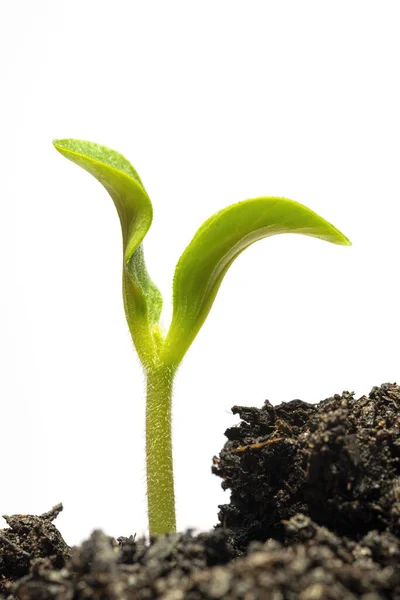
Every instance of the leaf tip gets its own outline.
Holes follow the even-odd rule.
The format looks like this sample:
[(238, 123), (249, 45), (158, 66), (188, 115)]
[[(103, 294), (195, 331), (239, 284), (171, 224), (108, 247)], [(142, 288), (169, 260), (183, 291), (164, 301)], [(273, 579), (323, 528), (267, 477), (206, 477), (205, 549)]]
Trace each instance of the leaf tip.
[(338, 230), (336, 230), (334, 239), (330, 240), (333, 241), (336, 245), (346, 246), (352, 246), (352, 243), (350, 239), (341, 232)]
[(59, 152), (63, 154), (63, 151), (65, 151), (65, 145), (63, 142), (66, 140), (58, 139), (54, 139), (52, 142), (53, 145), (55, 149)]
[(342, 233), (340, 231), (340, 238), (337, 243), (343, 246), (352, 246), (352, 243), (350, 239)]
[(67, 144), (68, 140), (64, 139), (54, 139), (52, 142), (53, 146), (57, 149), (59, 149), (67, 146)]

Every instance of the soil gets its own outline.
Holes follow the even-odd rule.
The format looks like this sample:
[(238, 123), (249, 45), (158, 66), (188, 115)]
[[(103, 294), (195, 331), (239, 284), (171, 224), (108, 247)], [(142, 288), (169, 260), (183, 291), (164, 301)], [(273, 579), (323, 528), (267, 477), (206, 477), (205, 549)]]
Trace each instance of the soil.
[(385, 384), (358, 399), (348, 391), (314, 405), (296, 400), (273, 407), (267, 400), (261, 409), (235, 406), (232, 410), (241, 417), (241, 424), (226, 430), (227, 441), (219, 456), (213, 459), (212, 471), (222, 479), (222, 487), (231, 490), (231, 503), (220, 506), (219, 523), (213, 531), (194, 535), (191, 531), (156, 537), (149, 540), (121, 537), (116, 540), (97, 530), (80, 547), (68, 548), (53, 521), (62, 509), (60, 504), (42, 516), (16, 515), (5, 517), (9, 527), (0, 531), (0, 599), (43, 600), (154, 600), (197, 600), (214, 599), (273, 600), (400, 599), (400, 388), (395, 384)]

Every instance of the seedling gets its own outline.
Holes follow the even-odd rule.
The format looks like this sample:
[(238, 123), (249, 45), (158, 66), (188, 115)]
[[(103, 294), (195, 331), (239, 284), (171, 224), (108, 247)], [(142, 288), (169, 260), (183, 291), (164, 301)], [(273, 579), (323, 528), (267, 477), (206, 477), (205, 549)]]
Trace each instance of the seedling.
[(137, 172), (122, 155), (106, 147), (89, 142), (68, 139), (54, 141), (55, 148), (67, 158), (93, 175), (106, 189), (112, 198), (120, 219), (123, 241), (123, 297), (126, 316), (130, 332), (145, 373), (147, 385), (146, 424), (146, 457), (148, 512), (150, 534), (159, 534), (176, 530), (171, 431), (171, 405), (174, 376), (182, 360), (208, 315), (224, 276), (231, 264), (242, 251), (256, 241), (275, 234), (288, 233), (299, 233), (341, 245), (350, 245), (349, 240), (333, 226), (308, 208), (294, 201), (277, 197), (260, 197), (233, 204), (211, 216), (199, 229), (177, 263), (173, 283), (173, 317), (167, 334), (159, 323), (162, 305), (161, 293), (150, 278), (145, 265), (142, 242), (152, 222), (152, 207), (150, 199)]

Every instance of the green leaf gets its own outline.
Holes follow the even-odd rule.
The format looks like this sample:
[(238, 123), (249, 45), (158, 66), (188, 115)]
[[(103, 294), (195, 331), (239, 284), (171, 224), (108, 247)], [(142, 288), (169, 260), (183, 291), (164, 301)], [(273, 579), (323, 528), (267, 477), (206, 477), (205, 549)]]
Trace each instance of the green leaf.
[(224, 276), (231, 264), (241, 252), (256, 241), (272, 235), (286, 233), (296, 233), (311, 236), (340, 245), (350, 245), (349, 240), (333, 226), (308, 208), (294, 201), (282, 198), (270, 197), (263, 197), (244, 201), (230, 206), (216, 213), (201, 226), (179, 260), (176, 267), (173, 285), (173, 314), (171, 326), (165, 341), (164, 360), (175, 365), (179, 364), (208, 315)]
[[(103, 146), (89, 142), (79, 140), (65, 139), (53, 141), (54, 146), (64, 156), (90, 173), (104, 186), (112, 198), (120, 219), (123, 241), (124, 262), (123, 271), (123, 291), (126, 316), (133, 340), (141, 358), (146, 361), (152, 353), (151, 339), (160, 316), (162, 305), (161, 293), (149, 277), (144, 260), (142, 241), (152, 222), (152, 205), (138, 174), (132, 165), (119, 153)], [(105, 240), (96, 240), (93, 253), (93, 259), (96, 254), (96, 244), (102, 244)]]

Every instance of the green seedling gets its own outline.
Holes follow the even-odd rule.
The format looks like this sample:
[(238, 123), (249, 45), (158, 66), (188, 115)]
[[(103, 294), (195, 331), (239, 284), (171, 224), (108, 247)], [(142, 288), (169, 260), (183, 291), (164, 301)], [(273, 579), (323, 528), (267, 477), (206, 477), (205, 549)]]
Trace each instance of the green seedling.
[(123, 295), (125, 312), (130, 332), (145, 373), (147, 386), (146, 423), (146, 458), (148, 513), (150, 534), (158, 534), (174, 531), (176, 527), (171, 432), (171, 406), (174, 376), (182, 360), (207, 317), (226, 272), (237, 256), (256, 241), (275, 234), (296, 233), (311, 236), (340, 245), (350, 245), (349, 240), (333, 226), (308, 208), (294, 201), (277, 197), (260, 197), (233, 204), (211, 216), (199, 229), (177, 263), (173, 283), (173, 317), (167, 334), (160, 325), (162, 295), (149, 276), (145, 263), (142, 242), (152, 222), (152, 204), (138, 173), (122, 155), (110, 149), (90, 142), (67, 139), (54, 141), (55, 147), (61, 154), (93, 175), (106, 189), (112, 198), (119, 216), (123, 240)]

